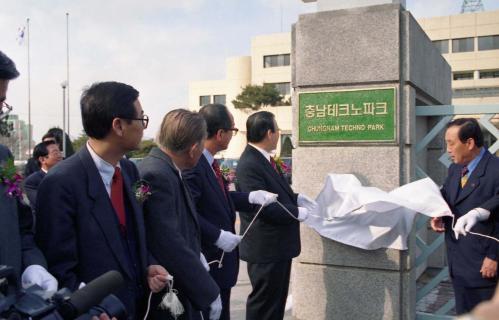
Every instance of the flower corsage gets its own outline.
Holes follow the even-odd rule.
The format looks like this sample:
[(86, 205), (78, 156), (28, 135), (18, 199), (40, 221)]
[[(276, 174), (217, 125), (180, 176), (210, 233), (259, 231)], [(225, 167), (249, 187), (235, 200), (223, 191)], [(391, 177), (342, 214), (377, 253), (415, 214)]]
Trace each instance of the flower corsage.
[(152, 194), (150, 185), (144, 180), (139, 180), (133, 184), (133, 191), (136, 198), (139, 203), (142, 203), (147, 200), (150, 195)]

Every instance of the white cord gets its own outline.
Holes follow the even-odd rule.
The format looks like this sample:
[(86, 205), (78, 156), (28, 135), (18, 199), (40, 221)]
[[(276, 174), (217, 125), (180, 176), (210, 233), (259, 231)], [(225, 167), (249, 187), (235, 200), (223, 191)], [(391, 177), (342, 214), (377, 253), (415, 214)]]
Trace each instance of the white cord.
[(152, 295), (152, 290), (149, 295), (147, 306), (147, 309), (144, 317), (143, 320), (146, 320), (148, 316), (149, 310), (150, 312), (150, 307)]
[[(497, 242), (499, 242), (499, 238), (498, 240), (497, 238), (482, 234), (470, 231), (468, 231), (469, 234), (473, 234), (474, 235), (479, 236), (493, 240)], [(452, 215), (452, 222), (451, 227), (452, 225), (452, 230), (455, 231), (455, 227), (454, 229), (455, 223), (455, 217), (456, 216)]]

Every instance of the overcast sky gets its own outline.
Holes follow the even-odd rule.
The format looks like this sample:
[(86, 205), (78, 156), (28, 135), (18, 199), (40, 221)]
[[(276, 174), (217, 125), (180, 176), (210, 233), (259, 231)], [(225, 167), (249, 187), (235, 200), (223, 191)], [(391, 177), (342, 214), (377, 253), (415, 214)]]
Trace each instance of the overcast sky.
[[(256, 35), (289, 31), (299, 14), (315, 11), (315, 4), (305, 4), (298, 0), (148, 0), (140, 1), (114, 0), (0, 0), (0, 48), (16, 62), (21, 76), (11, 83), (8, 95), (8, 101), (23, 120), (28, 121), (27, 84), (27, 64), (26, 41), (22, 46), (17, 43), (18, 28), (25, 24), (26, 18), (30, 18), (31, 84), (31, 102), (34, 139), (38, 142), (49, 127), (62, 125), (62, 94), (61, 83), (66, 77), (66, 12), (70, 13), (70, 133), (73, 138), (79, 135), (82, 130), (79, 108), (79, 98), (83, 87), (97, 81), (114, 80), (131, 84), (140, 91), (140, 99), (144, 109), (151, 119), (149, 126), (145, 133), (145, 137), (153, 137), (165, 113), (174, 108), (187, 106), (189, 81), (223, 79), (225, 75), (225, 58), (232, 56), (250, 55), (251, 38)], [(459, 14), (462, 0), (407, 0), (407, 8), (416, 18)], [(499, 10), (499, 0), (482, 0), (486, 10)]]

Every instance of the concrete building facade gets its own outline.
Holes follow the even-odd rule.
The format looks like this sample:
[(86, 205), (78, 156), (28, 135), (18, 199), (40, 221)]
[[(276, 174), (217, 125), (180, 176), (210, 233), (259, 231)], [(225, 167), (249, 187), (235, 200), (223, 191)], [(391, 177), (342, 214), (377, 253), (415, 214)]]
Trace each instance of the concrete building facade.
[[(438, 17), (417, 19), (417, 21), (450, 65), (452, 70), (453, 105), (499, 104), (499, 10)], [(258, 36), (252, 39), (250, 56), (227, 58), (225, 80), (191, 82), (189, 86), (189, 108), (195, 110), (207, 103), (221, 102), (229, 107), (234, 116), (236, 125), (240, 130), (231, 143), (230, 148), (220, 155), (225, 158), (237, 159), (243, 150), (246, 142), (245, 135), (245, 120), (254, 111), (234, 108), (232, 102), (247, 84), (260, 85), (267, 83), (273, 84), (288, 99), (293, 88), (290, 88), (291, 74), (291, 33), (280, 33)], [(292, 117), (291, 106), (277, 106), (262, 109), (273, 112), (276, 116), (282, 135), (281, 143), (289, 146), (292, 127)], [(282, 152), (278, 148), (277, 155)]]

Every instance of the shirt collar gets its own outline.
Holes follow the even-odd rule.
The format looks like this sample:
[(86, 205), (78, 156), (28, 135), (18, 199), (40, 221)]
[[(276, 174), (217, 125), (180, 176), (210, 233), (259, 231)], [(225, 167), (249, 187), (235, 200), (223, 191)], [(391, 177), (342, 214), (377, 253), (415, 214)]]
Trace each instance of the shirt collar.
[(206, 149), (204, 149), (203, 152), (203, 154), (208, 162), (211, 167), (214, 161), (215, 160), (213, 155)]
[(483, 156), (485, 153), (485, 148), (482, 147), (479, 154), (467, 165), (468, 173), (467, 175), (470, 176), (472, 172), (478, 165), (478, 164), (483, 157)]
[[(110, 195), (112, 178), (113, 176), (115, 171), (115, 167), (103, 159), (98, 155), (95, 152), (87, 141), (87, 148), (93, 160), (102, 179), (107, 191)], [(116, 167), (120, 167), (119, 161)]]
[(268, 152), (265, 150), (251, 143), (248, 143), (248, 144), (256, 149), (270, 162), (270, 159), (272, 155)]

